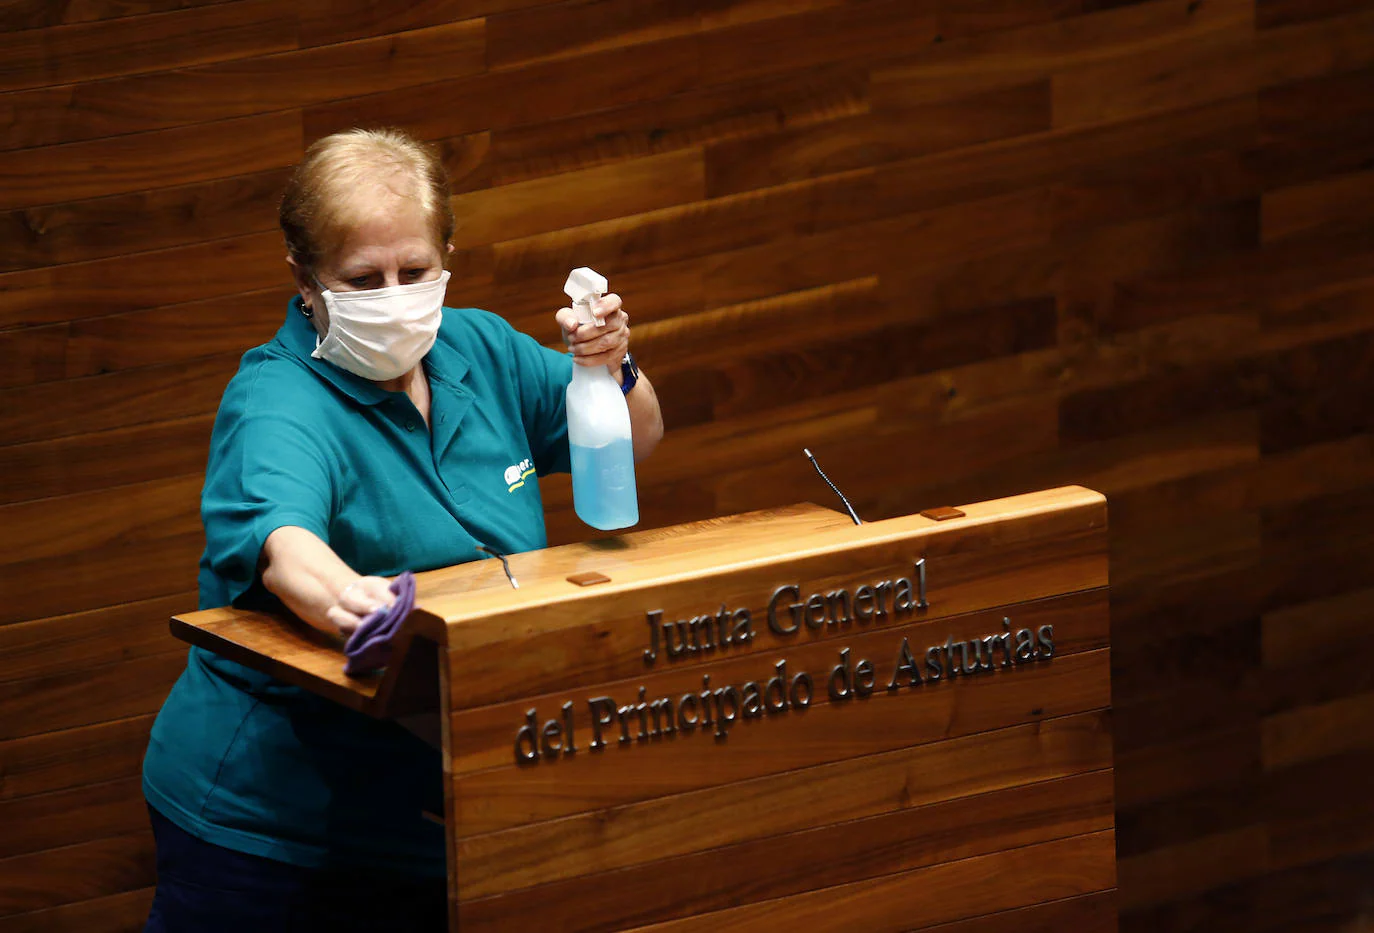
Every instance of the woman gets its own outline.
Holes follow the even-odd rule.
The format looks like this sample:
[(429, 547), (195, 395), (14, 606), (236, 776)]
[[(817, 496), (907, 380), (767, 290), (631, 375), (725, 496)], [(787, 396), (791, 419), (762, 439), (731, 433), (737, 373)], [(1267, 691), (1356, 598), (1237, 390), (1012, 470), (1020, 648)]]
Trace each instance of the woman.
[[(617, 296), (606, 296), (599, 309), (605, 326), (579, 325), (569, 307), (556, 312), (570, 356), (545, 349), (485, 311), (442, 308), (454, 222), (443, 168), (428, 149), (399, 132), (354, 130), (313, 144), (288, 184), (279, 214), (297, 293), (274, 340), (247, 353), (223, 397), (213, 432), (202, 505), (207, 542), (200, 569), (200, 606), (285, 607), (314, 628), (346, 637), (368, 613), (391, 602), (386, 576), (479, 559), (478, 542), (508, 553), (540, 548), (546, 542), (537, 483), (511, 490), (505, 471), (529, 460), (540, 475), (570, 469), (563, 396), (573, 365), (607, 366), (627, 390), (637, 458), (650, 453), (663, 432), (654, 390), (628, 359), (628, 321)], [(442, 812), (440, 754), (395, 724), (375, 721), (195, 647), (152, 730), (143, 778), (158, 848), (158, 884), (148, 931), (443, 930), (446, 922), (444, 838), (421, 812)]]

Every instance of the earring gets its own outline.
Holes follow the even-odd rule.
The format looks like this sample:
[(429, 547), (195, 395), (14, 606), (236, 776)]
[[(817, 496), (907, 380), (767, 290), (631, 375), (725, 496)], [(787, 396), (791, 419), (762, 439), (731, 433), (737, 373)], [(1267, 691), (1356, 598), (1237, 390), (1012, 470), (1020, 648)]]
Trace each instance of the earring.
[(301, 311), (304, 317), (308, 319), (313, 319), (313, 310), (310, 304), (302, 303)]

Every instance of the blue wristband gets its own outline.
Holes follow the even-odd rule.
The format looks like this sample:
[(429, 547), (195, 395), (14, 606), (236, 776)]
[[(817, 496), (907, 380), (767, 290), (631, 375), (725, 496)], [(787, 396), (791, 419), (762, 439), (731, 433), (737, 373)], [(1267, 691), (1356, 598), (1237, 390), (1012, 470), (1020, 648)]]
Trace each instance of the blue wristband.
[(622, 361), (621, 367), (622, 381), (621, 388), (623, 394), (627, 395), (634, 387), (637, 383), (639, 378), (639, 370), (631, 354), (628, 351)]

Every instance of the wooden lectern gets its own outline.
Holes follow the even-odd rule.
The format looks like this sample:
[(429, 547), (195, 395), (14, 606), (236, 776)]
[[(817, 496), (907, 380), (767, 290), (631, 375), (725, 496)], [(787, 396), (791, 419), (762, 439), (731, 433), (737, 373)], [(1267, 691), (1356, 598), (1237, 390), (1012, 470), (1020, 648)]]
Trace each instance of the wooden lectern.
[(841, 513), (806, 504), (555, 548), (510, 557), (515, 590), (496, 559), (418, 574), (417, 609), (404, 625), (389, 669), (361, 680), (344, 677), (338, 645), (324, 645), (294, 621), (232, 610), (201, 611), (172, 620), (176, 635), (374, 716), (439, 716), (444, 754), (452, 930), (472, 931), (910, 931), (937, 928), (944, 933), (1116, 930), (1112, 749), (1110, 726), (1106, 503), (1101, 495), (1078, 486), (855, 526)]

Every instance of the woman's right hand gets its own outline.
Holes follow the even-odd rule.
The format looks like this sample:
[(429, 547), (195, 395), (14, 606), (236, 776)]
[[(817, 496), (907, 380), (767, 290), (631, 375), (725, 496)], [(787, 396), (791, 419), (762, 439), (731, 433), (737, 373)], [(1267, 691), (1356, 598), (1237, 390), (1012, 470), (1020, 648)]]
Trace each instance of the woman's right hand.
[(338, 629), (339, 634), (346, 638), (352, 634), (366, 617), (376, 610), (390, 605), (396, 598), (390, 589), (390, 581), (380, 576), (360, 576), (343, 588), (327, 611), (328, 620)]
[(379, 576), (361, 576), (344, 562), (323, 540), (307, 529), (286, 525), (271, 531), (264, 544), (259, 564), (263, 585), (304, 622), (329, 635), (351, 636), (366, 616), (377, 609), (391, 604), (395, 599), (388, 580)]

